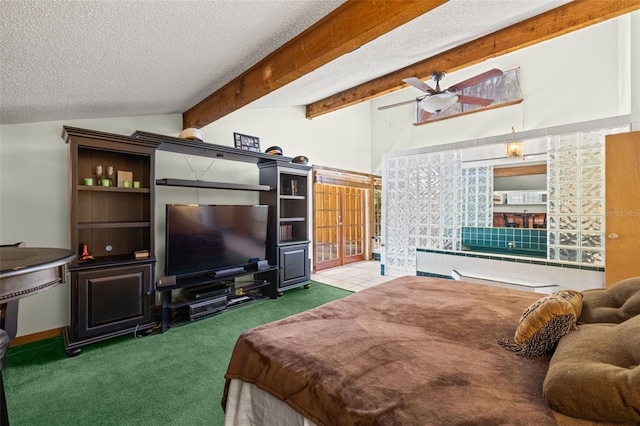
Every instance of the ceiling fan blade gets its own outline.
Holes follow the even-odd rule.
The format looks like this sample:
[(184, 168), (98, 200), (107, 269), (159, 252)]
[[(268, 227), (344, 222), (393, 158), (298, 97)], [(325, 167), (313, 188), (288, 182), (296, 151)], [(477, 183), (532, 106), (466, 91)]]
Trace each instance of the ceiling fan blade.
[(447, 91), (460, 91), (466, 88), (480, 83), (491, 78), (498, 77), (504, 74), (500, 69), (492, 69), (463, 81), (448, 87)]
[(412, 99), (414, 100), (405, 101), (393, 104), (383, 106), (376, 108), (379, 110), (383, 110), (391, 108), (408, 104), (417, 102), (420, 99)]
[(434, 94), (432, 93), (436, 93), (435, 89), (434, 89), (427, 84), (421, 80), (415, 77), (410, 77), (402, 80), (404, 82), (424, 92)]
[(494, 100), (492, 99), (481, 98), (468, 96), (458, 95), (458, 102), (463, 103), (476, 105), (487, 106), (494, 102)]

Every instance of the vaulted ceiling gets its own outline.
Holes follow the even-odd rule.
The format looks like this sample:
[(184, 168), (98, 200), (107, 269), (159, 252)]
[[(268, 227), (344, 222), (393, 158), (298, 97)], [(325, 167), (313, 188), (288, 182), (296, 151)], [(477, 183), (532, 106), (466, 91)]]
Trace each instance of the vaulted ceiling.
[(96, 0), (1, 0), (0, 11), (0, 124), (45, 121), (181, 113), (185, 127), (202, 127), (240, 108), (259, 108), (305, 104), (309, 119), (406, 87), (401, 78), (413, 76), (425, 79), (436, 70), (451, 72), (509, 52), (640, 8), (640, 0), (396, 0), (392, 1), (294, 0), (132, 0), (118, 1)]

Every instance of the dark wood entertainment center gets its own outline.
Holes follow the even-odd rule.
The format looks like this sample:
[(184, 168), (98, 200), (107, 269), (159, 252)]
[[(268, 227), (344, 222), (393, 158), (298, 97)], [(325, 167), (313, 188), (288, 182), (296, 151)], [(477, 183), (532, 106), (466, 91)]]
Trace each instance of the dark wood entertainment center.
[[(157, 326), (155, 301), (156, 291), (161, 294), (160, 325), (163, 332), (182, 320), (193, 321), (259, 298), (277, 298), (283, 291), (308, 284), (310, 279), (308, 190), (309, 166), (291, 163), (291, 158), (140, 131), (127, 136), (63, 126), (63, 139), (69, 144), (70, 248), (78, 250), (79, 257), (71, 266), (71, 321), (63, 332), (67, 356), (79, 355), (81, 346), (121, 335), (151, 329)], [(267, 264), (252, 264), (225, 276), (205, 274), (199, 278), (161, 277), (155, 280), (155, 189), (157, 185), (219, 189), (238, 191), (258, 191), (260, 203), (269, 206), (267, 237)], [(256, 164), (260, 181), (258, 185), (165, 178), (155, 179), (155, 154), (157, 150)], [(212, 288), (186, 300), (180, 290), (201, 289), (208, 285)], [(96, 176), (96, 166), (102, 166), (103, 172), (111, 165), (112, 176)], [(250, 279), (238, 286), (234, 285), (235, 279)], [(126, 184), (121, 179), (131, 179)]]

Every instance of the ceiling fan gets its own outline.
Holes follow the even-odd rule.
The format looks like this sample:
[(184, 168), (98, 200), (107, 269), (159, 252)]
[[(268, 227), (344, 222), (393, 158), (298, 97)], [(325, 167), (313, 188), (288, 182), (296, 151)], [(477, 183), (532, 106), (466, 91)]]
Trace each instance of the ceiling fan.
[(476, 85), (492, 78), (501, 76), (504, 73), (498, 69), (492, 69), (448, 87), (447, 89), (441, 90), (439, 82), (445, 77), (445, 72), (435, 72), (431, 75), (431, 79), (436, 82), (436, 89), (432, 88), (430, 85), (415, 77), (407, 77), (402, 81), (426, 93), (425, 95), (420, 96), (413, 100), (377, 107), (381, 110), (412, 103), (417, 102), (422, 109), (427, 112), (428, 116), (423, 118), (427, 118), (433, 114), (439, 114), (449, 108), (457, 102), (467, 104), (488, 106), (495, 100), (462, 95), (457, 93), (468, 87)]

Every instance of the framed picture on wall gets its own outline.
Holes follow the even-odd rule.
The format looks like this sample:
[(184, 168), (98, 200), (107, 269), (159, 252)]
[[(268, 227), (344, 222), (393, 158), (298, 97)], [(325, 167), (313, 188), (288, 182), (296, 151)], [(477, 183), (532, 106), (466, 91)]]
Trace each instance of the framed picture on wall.
[(258, 137), (251, 136), (238, 133), (234, 132), (234, 139), (235, 147), (240, 149), (257, 152), (260, 152), (260, 142)]

